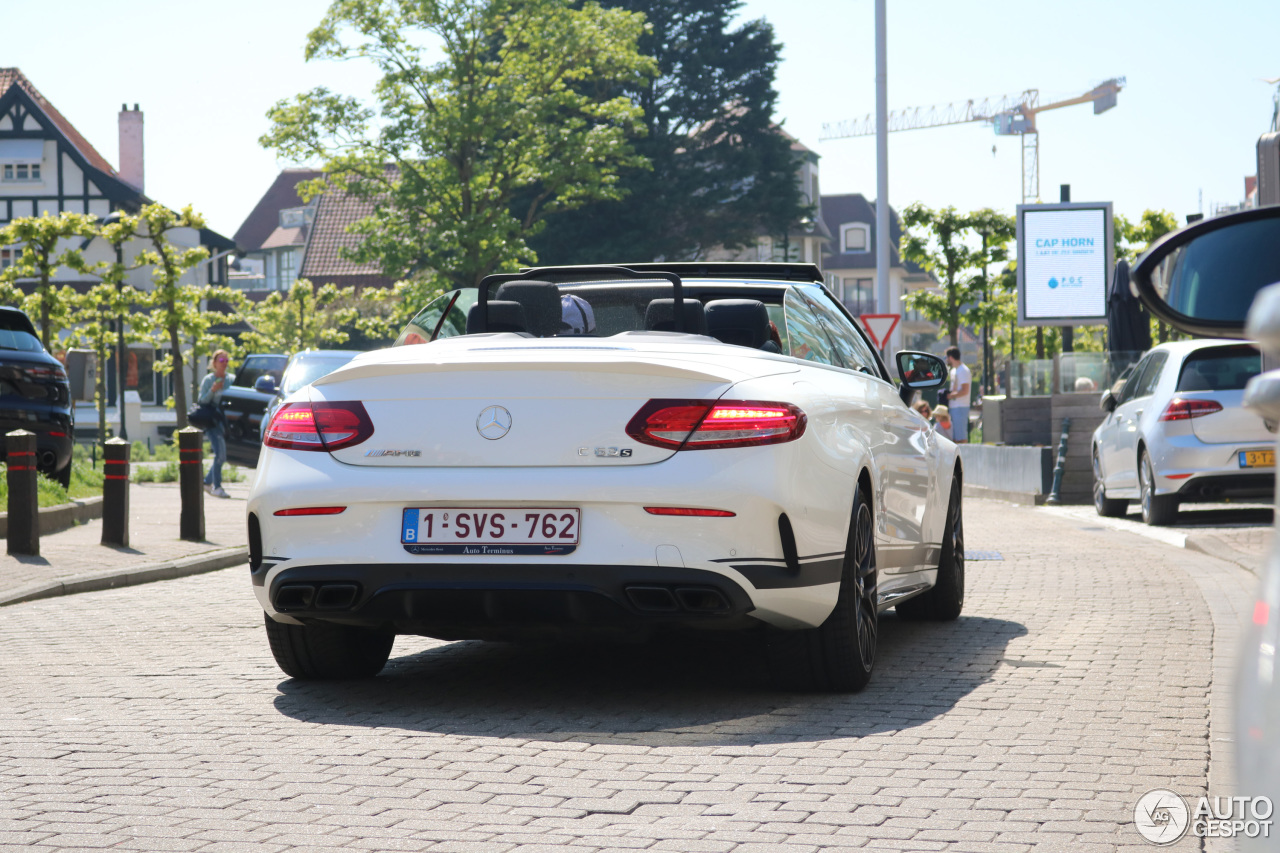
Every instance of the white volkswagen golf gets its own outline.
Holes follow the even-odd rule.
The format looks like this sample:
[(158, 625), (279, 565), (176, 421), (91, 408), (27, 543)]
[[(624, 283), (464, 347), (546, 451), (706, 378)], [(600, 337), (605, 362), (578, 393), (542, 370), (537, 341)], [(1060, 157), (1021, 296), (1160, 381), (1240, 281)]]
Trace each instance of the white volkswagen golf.
[(907, 618), (956, 619), (964, 601), (964, 561), (960, 463), (955, 446), (903, 402), (912, 392), (944, 383), (947, 368), (932, 354), (899, 353), (900, 390), (856, 323), (822, 286), (818, 267), (798, 264), (645, 264), (628, 267), (568, 267), (492, 276), (479, 288), (449, 292), (423, 309), (392, 348), (365, 354), (286, 400), (270, 422), (248, 510), (252, 578), (276, 661), (297, 679), (373, 676), (386, 664), (396, 634), (514, 640), (581, 632), (645, 634), (669, 629), (732, 630), (763, 638), (772, 667), (786, 687), (854, 691), (867, 683), (875, 664), (880, 613), (893, 606)]

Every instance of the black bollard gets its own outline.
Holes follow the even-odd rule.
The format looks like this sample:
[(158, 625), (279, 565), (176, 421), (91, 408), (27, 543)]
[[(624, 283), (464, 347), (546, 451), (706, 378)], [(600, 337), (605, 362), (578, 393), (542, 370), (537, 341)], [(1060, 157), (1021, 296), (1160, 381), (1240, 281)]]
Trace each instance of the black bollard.
[(180, 538), (189, 541), (205, 541), (205, 525), (203, 499), (204, 495), (202, 484), (203, 479), (202, 448), (204, 433), (200, 430), (190, 426), (178, 431), (181, 507)]
[(129, 547), (130, 443), (117, 437), (103, 442), (104, 477), (103, 492), (103, 523), (101, 545)]
[(1065, 468), (1071, 419), (1063, 417), (1062, 432), (1059, 445), (1057, 461), (1053, 475), (1051, 491), (1045, 502), (1048, 505), (1058, 505), (1061, 501), (1061, 488)]
[(16, 430), (6, 434), (8, 509), (7, 553), (12, 554), (38, 556), (40, 552), (37, 485), (36, 438), (34, 433), (24, 430)]

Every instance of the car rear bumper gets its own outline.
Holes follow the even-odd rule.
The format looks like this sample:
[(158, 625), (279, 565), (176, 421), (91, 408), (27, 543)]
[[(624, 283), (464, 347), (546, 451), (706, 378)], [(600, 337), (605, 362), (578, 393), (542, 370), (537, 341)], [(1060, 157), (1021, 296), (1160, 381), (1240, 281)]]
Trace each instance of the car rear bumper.
[(1270, 499), (1275, 494), (1275, 470), (1269, 469), (1262, 472), (1244, 472), (1224, 474), (1206, 474), (1187, 480), (1177, 492), (1179, 499), (1188, 502), (1210, 502), (1225, 499)]
[(268, 586), (261, 585), (267, 569), (260, 568), (253, 577), (260, 597), (270, 602), (269, 610), (300, 621), (317, 620), (372, 627), (391, 627), (397, 634), (418, 634), (444, 639), (501, 639), (579, 631), (640, 632), (663, 628), (737, 629), (759, 623), (743, 617), (755, 609), (748, 592), (730, 579), (713, 571), (673, 567), (542, 564), (404, 564), (293, 566), (277, 573)]

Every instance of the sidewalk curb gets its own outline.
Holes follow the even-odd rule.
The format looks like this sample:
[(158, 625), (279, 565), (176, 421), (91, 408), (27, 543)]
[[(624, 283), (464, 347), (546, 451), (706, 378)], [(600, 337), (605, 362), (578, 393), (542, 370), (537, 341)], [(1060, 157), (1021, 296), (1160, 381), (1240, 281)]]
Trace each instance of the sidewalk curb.
[[(70, 528), (90, 520), (101, 518), (103, 514), (103, 498), (98, 496), (70, 501), (66, 504), (40, 508), (38, 512), (40, 535), (50, 535)], [(0, 538), (7, 538), (7, 528), (8, 512), (0, 512)]]
[(1199, 537), (1194, 534), (1188, 534), (1184, 546), (1186, 550), (1204, 554), (1233, 563), (1245, 569), (1256, 576), (1260, 574), (1261, 566), (1260, 559), (1265, 562), (1266, 550), (1260, 558), (1247, 552), (1240, 551), (1225, 543), (1219, 542), (1208, 544), (1201, 542)]
[(30, 585), (0, 598), (0, 606), (78, 593), (110, 589), (178, 578), (239, 565), (248, 561), (248, 548), (242, 546), (215, 550), (173, 561), (142, 564), (134, 567), (93, 574), (86, 574), (64, 580)]

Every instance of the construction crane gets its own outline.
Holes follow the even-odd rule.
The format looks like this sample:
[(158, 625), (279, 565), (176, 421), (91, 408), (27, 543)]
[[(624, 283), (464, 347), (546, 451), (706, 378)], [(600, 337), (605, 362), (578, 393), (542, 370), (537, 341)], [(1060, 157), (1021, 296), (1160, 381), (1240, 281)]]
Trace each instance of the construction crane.
[[(1095, 116), (1116, 106), (1118, 93), (1126, 83), (1126, 78), (1111, 78), (1078, 97), (1041, 104), (1038, 89), (1028, 89), (1020, 94), (954, 103), (941, 106), (910, 108), (889, 113), (887, 129), (891, 132), (944, 126), (973, 122), (991, 123), (997, 135), (1022, 137), (1022, 199), (1025, 204), (1039, 201), (1039, 152), (1036, 116), (1041, 112), (1092, 102)], [(860, 119), (823, 125), (821, 141), (876, 134), (875, 115), (868, 115)]]

